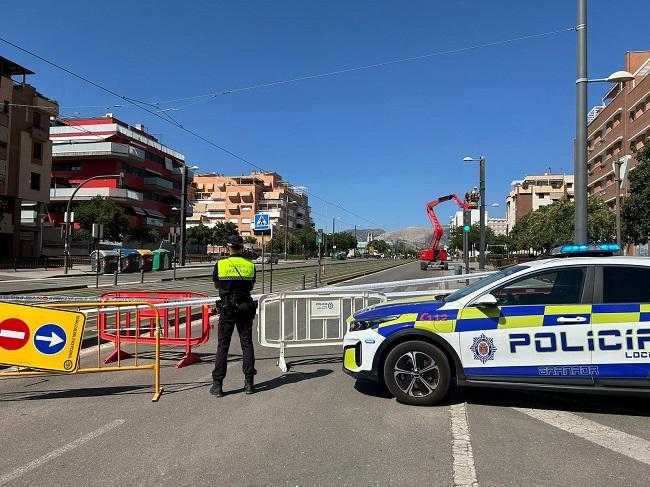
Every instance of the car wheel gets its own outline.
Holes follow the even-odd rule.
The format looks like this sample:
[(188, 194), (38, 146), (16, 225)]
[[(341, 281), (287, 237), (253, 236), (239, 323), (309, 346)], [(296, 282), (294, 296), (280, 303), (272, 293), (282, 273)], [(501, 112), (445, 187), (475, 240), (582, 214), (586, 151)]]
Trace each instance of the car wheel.
[(421, 341), (408, 341), (398, 345), (389, 352), (384, 365), (384, 382), (389, 390), (399, 402), (411, 405), (429, 406), (437, 404), (445, 397), (449, 389), (451, 381), (451, 374), (448, 359), (440, 349), (429, 343)]
[(421, 270), (427, 270), (428, 266), (428, 263), (424, 262), (421, 262), (420, 264)]

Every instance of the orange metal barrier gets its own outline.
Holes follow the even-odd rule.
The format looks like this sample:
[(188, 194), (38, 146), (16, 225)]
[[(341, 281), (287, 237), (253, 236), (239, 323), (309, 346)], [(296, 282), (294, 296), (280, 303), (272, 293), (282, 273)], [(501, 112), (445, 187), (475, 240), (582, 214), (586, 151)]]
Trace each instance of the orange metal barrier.
[[(185, 346), (185, 354), (175, 366), (179, 368), (199, 362), (201, 358), (192, 352), (192, 347), (208, 342), (210, 327), (209, 318), (211, 310), (207, 304), (196, 306), (180, 304), (172, 308), (156, 307), (155, 312), (150, 309), (140, 309), (135, 312), (125, 312), (119, 309), (109, 313), (100, 313), (98, 323), (100, 337), (114, 343), (116, 349), (104, 360), (104, 364), (129, 358), (131, 355), (120, 348), (121, 343), (154, 343), (156, 339), (154, 322), (157, 314), (160, 320), (160, 345)], [(110, 301), (117, 298), (146, 302), (152, 305), (175, 302), (185, 299), (193, 299), (206, 298), (207, 294), (191, 292), (129, 292), (109, 292), (101, 295), (101, 301)], [(200, 334), (192, 335), (193, 307), (196, 314), (200, 314), (201, 323)]]

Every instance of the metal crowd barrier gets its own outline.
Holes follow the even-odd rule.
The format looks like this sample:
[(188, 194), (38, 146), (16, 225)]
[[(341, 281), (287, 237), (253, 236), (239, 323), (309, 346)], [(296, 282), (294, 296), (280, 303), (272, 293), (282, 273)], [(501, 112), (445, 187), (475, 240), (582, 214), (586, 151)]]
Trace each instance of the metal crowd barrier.
[(284, 292), (277, 294), (264, 295), (259, 298), (258, 317), (258, 341), (264, 347), (278, 348), (280, 352), (277, 364), (284, 373), (288, 370), (285, 354), (287, 348), (317, 347), (342, 345), (343, 337), (347, 330), (346, 318), (365, 307), (387, 300), (383, 294), (371, 291), (353, 292), (329, 289), (321, 292)]
[[(60, 374), (71, 375), (87, 373), (121, 372), (128, 371), (151, 370), (154, 374), (154, 390), (152, 400), (157, 402), (164, 389), (160, 386), (160, 338), (159, 315), (156, 309), (152, 304), (141, 301), (129, 301), (114, 303), (98, 302), (95, 297), (94, 301), (89, 300), (81, 302), (70, 301), (54, 303), (47, 303), (48, 309), (75, 309), (83, 313), (87, 316), (100, 313), (107, 307), (124, 310), (129, 308), (135, 312), (135, 310), (149, 308), (153, 317), (152, 328), (154, 337), (152, 342), (153, 348), (146, 351), (147, 356), (142, 358), (142, 342), (138, 340), (133, 341), (133, 361), (125, 364), (118, 360), (116, 365), (107, 367), (102, 362), (102, 344), (98, 331), (95, 355), (96, 361), (95, 366), (85, 366), (85, 354), (79, 353), (78, 363), (70, 367), (72, 371), (68, 373), (62, 372), (54, 372), (32, 368), (13, 366), (7, 371), (0, 371), (0, 378), (9, 377), (23, 377)], [(43, 302), (31, 306), (45, 307)], [(121, 332), (117, 323), (117, 334)]]
[[(99, 333), (101, 338), (114, 343), (115, 350), (103, 362), (108, 363), (129, 358), (130, 354), (121, 349), (121, 344), (138, 342), (143, 343), (153, 343), (157, 338), (161, 345), (180, 346), (185, 347), (185, 354), (176, 365), (178, 369), (201, 361), (200, 356), (192, 352), (192, 347), (205, 343), (209, 340), (210, 324), (209, 320), (211, 309), (206, 303), (194, 307), (191, 303), (192, 299), (208, 298), (206, 294), (191, 292), (129, 292), (109, 292), (101, 295), (101, 301), (113, 302), (118, 299), (128, 299), (147, 302), (153, 305), (155, 313), (150, 309), (136, 309), (135, 313), (118, 309), (112, 313), (104, 312), (99, 313)], [(159, 337), (155, 338), (153, 322), (158, 314), (161, 322), (161, 332)], [(193, 333), (193, 323), (195, 315), (200, 319), (200, 328)], [(156, 309), (156, 304), (173, 303), (176, 307)]]

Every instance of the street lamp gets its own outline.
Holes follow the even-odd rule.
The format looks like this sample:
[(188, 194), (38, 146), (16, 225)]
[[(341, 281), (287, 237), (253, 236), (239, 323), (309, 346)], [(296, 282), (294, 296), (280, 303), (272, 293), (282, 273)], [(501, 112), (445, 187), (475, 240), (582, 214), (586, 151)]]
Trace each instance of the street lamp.
[(186, 223), (187, 193), (187, 173), (188, 169), (192, 171), (199, 170), (198, 166), (188, 166), (184, 164), (179, 167), (180, 169), (182, 178), (181, 185), (181, 203), (180, 226), (180, 265), (185, 267), (185, 260), (186, 256), (185, 245)]
[(69, 246), (70, 237), (71, 209), (72, 200), (79, 190), (87, 183), (93, 180), (102, 179), (118, 178), (119, 186), (123, 186), (124, 172), (119, 174), (93, 176), (81, 182), (75, 189), (68, 200), (66, 208), (66, 213), (64, 214), (65, 224), (64, 256), (64, 274), (68, 274)]
[(576, 0), (577, 10), (577, 23), (576, 27), (577, 37), (576, 122), (576, 138), (574, 162), (574, 191), (575, 213), (575, 244), (588, 244), (587, 217), (588, 201), (587, 182), (588, 171), (587, 164), (587, 146), (588, 106), (587, 85), (591, 82), (623, 83), (635, 79), (631, 73), (624, 71), (618, 71), (605, 78), (589, 80), (587, 66), (587, 0)]
[(463, 159), (464, 162), (479, 162), (480, 174), (480, 213), (479, 217), (480, 227), (479, 258), (479, 269), (482, 270), (485, 268), (485, 236), (486, 234), (485, 221), (485, 158), (482, 154), (479, 158), (473, 158), (468, 156)]

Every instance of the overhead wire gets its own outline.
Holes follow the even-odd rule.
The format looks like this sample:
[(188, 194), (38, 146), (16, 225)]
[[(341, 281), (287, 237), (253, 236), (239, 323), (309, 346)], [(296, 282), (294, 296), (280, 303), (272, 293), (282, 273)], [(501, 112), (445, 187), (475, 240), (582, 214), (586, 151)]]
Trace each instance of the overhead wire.
[[(500, 45), (572, 31), (576, 27), (571, 27), (552, 31), (534, 34), (458, 48), (371, 64), (283, 80), (214, 93), (176, 99), (153, 103), (140, 100), (123, 95), (67, 68), (39, 55), (33, 51), (18, 45), (5, 38), (0, 37), (0, 41), (8, 45), (66, 73), (132, 105), (167, 123), (171, 124), (188, 134), (221, 151), (259, 171), (264, 172), (261, 166), (194, 131), (189, 129), (171, 117), (160, 105), (176, 102), (216, 96), (297, 82), (375, 68), (433, 57)], [(335, 204), (309, 191), (304, 191), (310, 196), (324, 203), (335, 207), (359, 219), (380, 227), (380, 225), (345, 208), (340, 204)]]
[[(577, 30), (574, 26), (566, 28), (516, 37), (457, 48), (438, 51), (415, 56), (395, 59), (383, 62), (363, 65), (320, 73), (253, 85), (234, 89), (226, 89), (204, 94), (178, 98), (156, 102), (155, 105), (160, 105), (206, 98), (212, 98), (247, 91), (316, 79), (354, 72), (425, 59), (440, 56), (452, 54), (456, 54), (468, 51), (507, 44), (537, 38), (549, 36)], [(189, 104), (179, 108), (186, 108)], [(153, 105), (152, 103), (142, 102), (145, 103)]]

